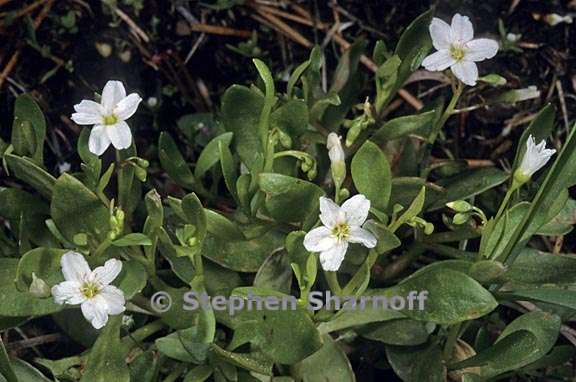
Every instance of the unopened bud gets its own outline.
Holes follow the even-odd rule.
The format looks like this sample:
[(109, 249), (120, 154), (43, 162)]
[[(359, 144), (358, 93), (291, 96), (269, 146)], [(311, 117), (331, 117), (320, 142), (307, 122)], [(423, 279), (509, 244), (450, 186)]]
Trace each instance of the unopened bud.
[(32, 283), (30, 284), (29, 291), (33, 296), (40, 298), (45, 298), (50, 296), (51, 292), (50, 288), (45, 281), (40, 278), (36, 276), (34, 272), (32, 272)]

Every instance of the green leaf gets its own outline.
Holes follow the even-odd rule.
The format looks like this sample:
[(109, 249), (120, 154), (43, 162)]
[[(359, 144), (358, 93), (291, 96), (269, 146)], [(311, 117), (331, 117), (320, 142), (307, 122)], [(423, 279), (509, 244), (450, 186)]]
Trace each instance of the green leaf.
[(417, 216), (422, 210), (424, 206), (426, 193), (426, 188), (423, 186), (420, 191), (416, 197), (412, 202), (408, 208), (389, 228), (393, 234), (399, 227), (408, 222), (413, 218)]
[(292, 281), (292, 271), (289, 259), (285, 252), (281, 251), (275, 251), (264, 261), (256, 274), (253, 283), (254, 287), (265, 289), (269, 289), (288, 294), (290, 293)]
[(147, 382), (155, 382), (158, 378), (160, 366), (159, 358), (154, 349), (149, 349), (137, 355), (130, 364), (130, 381)]
[(325, 194), (321, 188), (314, 184), (300, 179), (273, 173), (264, 173), (259, 175), (259, 184), (261, 189), (266, 195), (265, 205), (268, 213), (275, 219), (282, 222), (301, 222), (312, 216), (317, 216), (319, 209), (319, 198)]
[(545, 178), (532, 202), (529, 210), (525, 215), (522, 221), (514, 228), (514, 232), (510, 240), (503, 251), (501, 257), (508, 264), (512, 263), (518, 254), (523, 238), (530, 237), (545, 223), (550, 220), (548, 208), (553, 205), (559, 194), (576, 183), (576, 128), (571, 130), (570, 134), (551, 168)]
[(516, 260), (510, 267), (504, 276), (505, 279), (516, 283), (531, 284), (573, 284), (576, 277), (576, 256), (569, 254), (555, 254), (542, 252), (535, 249), (525, 248), (520, 253)]
[(7, 353), (3, 342), (0, 337), (0, 372), (7, 382), (18, 382), (18, 379), (15, 373)]
[(204, 177), (205, 173), (220, 160), (219, 144), (221, 143), (225, 145), (225, 146), (229, 146), (232, 140), (233, 133), (227, 132), (213, 138), (206, 146), (202, 151), (196, 163), (194, 175), (197, 179)]
[(260, 266), (271, 253), (283, 246), (284, 236), (277, 231), (271, 230), (258, 237), (248, 240), (239, 240), (235, 241), (222, 239), (210, 234), (206, 237), (202, 251), (202, 255), (226, 268), (241, 272), (257, 272)]
[(52, 195), (52, 190), (55, 184), (56, 180), (55, 178), (40, 167), (29, 158), (21, 157), (11, 154), (6, 154), (4, 157), (8, 167), (15, 177), (23, 181), (31, 186), (41, 194), (48, 199), (50, 199)]
[(207, 232), (207, 220), (205, 211), (198, 197), (194, 193), (190, 193), (182, 199), (182, 209), (187, 219), (187, 222), (194, 225), (196, 227), (195, 236), (201, 244), (206, 236)]
[(27, 250), (29, 246), (28, 240), (38, 246), (57, 246), (45, 224), (45, 220), (48, 218), (49, 208), (47, 204), (39, 198), (33, 195), (19, 189), (0, 189), (0, 216), (9, 221), (13, 231), (17, 236), (21, 252)]
[[(274, 362), (285, 364), (294, 364), (304, 359), (317, 351), (322, 345), (319, 334), (307, 311), (301, 308), (293, 309), (279, 310), (254, 310), (244, 309), (238, 313), (233, 342), (237, 346), (249, 342), (258, 348)], [(247, 287), (234, 289), (233, 294), (247, 299), (259, 296), (267, 298), (275, 297), (279, 299), (287, 298), (290, 296), (270, 290)]]
[(19, 259), (2, 258), (0, 261), (0, 316), (14, 317), (33, 316), (40, 316), (50, 314), (61, 310), (63, 306), (55, 304), (51, 298), (45, 299), (40, 299), (33, 296), (27, 291), (22, 292), (17, 289), (14, 281), (17, 270)]
[(147, 236), (141, 233), (132, 233), (124, 236), (119, 239), (113, 241), (112, 244), (117, 247), (142, 246), (152, 246), (152, 240)]
[[(12, 366), (16, 375), (18, 379), (14, 381), (29, 382), (51, 382), (51, 380), (47, 378), (37, 369), (28, 363), (20, 359), (16, 359), (12, 361)], [(0, 380), (3, 382), (6, 380), (2, 379)], [(12, 381), (9, 378), (8, 381)]]
[(211, 348), (212, 352), (220, 358), (232, 364), (244, 369), (250, 370), (263, 375), (269, 376), (273, 375), (272, 371), (273, 363), (261, 353), (254, 352), (250, 353), (237, 353), (228, 351), (221, 348), (214, 343)]
[(519, 317), (509, 324), (496, 341), (494, 345), (472, 357), (451, 366), (454, 369), (459, 369), (479, 366), (482, 378), (490, 378), (508, 371), (519, 369), (545, 356), (556, 342), (560, 329), (561, 323), (559, 318), (544, 312), (530, 312)]
[(226, 217), (219, 213), (215, 211), (207, 209), (204, 209), (206, 217), (207, 231), (211, 234), (223, 240), (233, 240), (231, 241), (243, 240), (245, 239), (244, 235), (236, 223), (230, 220)]
[(442, 358), (442, 351), (437, 343), (433, 342), (417, 347), (395, 346), (386, 346), (386, 352), (388, 360), (393, 369), (402, 380), (406, 382), (419, 382), (423, 381), (430, 382), (442, 382), (446, 381), (446, 373)]
[(492, 294), (483, 287), (475, 280), (463, 273), (449, 269), (437, 267), (430, 268), (426, 267), (412, 275), (393, 288), (385, 290), (388, 297), (392, 291), (398, 296), (409, 296), (410, 291), (429, 291), (428, 297), (424, 304), (424, 309), (405, 309), (401, 312), (411, 319), (433, 322), (439, 324), (449, 325), (482, 317), (496, 308), (498, 304)]
[(386, 104), (404, 84), (412, 72), (419, 68), (426, 55), (432, 46), (429, 31), (429, 27), (433, 14), (432, 10), (424, 13), (417, 18), (406, 28), (402, 34), (394, 52), (401, 61), (397, 73), (396, 80), (383, 104)]
[(307, 130), (309, 117), (308, 113), (308, 109), (305, 102), (302, 100), (290, 100), (282, 105), (272, 112), (270, 120), (272, 127), (281, 129), (291, 137), (297, 137), (304, 133)]
[(20, 156), (28, 156), (39, 166), (43, 166), (43, 149), (46, 132), (46, 122), (43, 114), (39, 106), (29, 94), (23, 94), (16, 98), (11, 142), (14, 148), (14, 152)]
[(265, 93), (264, 102), (259, 119), (258, 128), (259, 135), (263, 146), (267, 144), (268, 133), (270, 118), (270, 114), (275, 101), (275, 89), (273, 77), (267, 65), (262, 61), (254, 57), (253, 62), (265, 86)]
[(54, 194), (51, 204), (51, 215), (57, 227), (67, 240), (72, 242), (75, 235), (79, 233), (84, 233), (89, 234), (99, 241), (104, 240), (110, 229), (109, 224), (109, 211), (98, 197), (78, 180), (70, 175), (66, 174), (62, 174), (56, 182), (54, 189)]
[(370, 139), (379, 144), (383, 144), (391, 140), (402, 138), (417, 132), (421, 129), (429, 125), (434, 118), (435, 110), (432, 110), (419, 114), (399, 117), (385, 122), (374, 134)]
[(184, 377), (183, 382), (203, 382), (207, 380), (212, 374), (213, 370), (212, 366), (206, 365), (200, 365), (189, 371)]
[(323, 126), (329, 130), (334, 130), (338, 127), (349, 112), (352, 106), (357, 103), (358, 97), (363, 90), (364, 76), (363, 72), (358, 70), (359, 63), (367, 45), (367, 41), (363, 39), (358, 39), (347, 49), (341, 57), (337, 66), (331, 86), (329, 90), (329, 94), (337, 94), (340, 101), (337, 105), (331, 102), (321, 115), (317, 115), (311, 110), (311, 117), (315, 120), (321, 119)]
[(378, 323), (374, 323), (363, 326), (356, 330), (363, 337), (375, 341), (381, 342), (390, 345), (412, 346), (422, 344), (427, 341), (429, 334), (425, 323), (409, 319), (404, 318), (400, 319), (396, 319)]
[[(298, 381), (307, 382), (327, 381), (334, 382), (355, 382), (356, 380), (352, 367), (345, 353), (340, 347), (337, 342), (332, 339), (329, 335), (322, 336), (323, 345), (318, 351), (292, 367), (292, 374)], [(319, 365), (331, 365), (328, 367), (319, 367)]]
[(87, 362), (86, 368), (81, 379), (82, 382), (107, 382), (111, 381), (120, 382), (130, 382), (130, 374), (129, 369), (125, 361), (124, 347), (121, 346), (120, 335), (122, 316), (111, 316), (109, 321), (99, 336), (96, 342), (90, 351)]
[(89, 151), (89, 143), (90, 129), (82, 129), (77, 144), (77, 150), (79, 155), (82, 160), (83, 164), (81, 165), (82, 169), (86, 175), (86, 182), (93, 190), (98, 185), (102, 168), (102, 162), (98, 156)]
[(172, 137), (167, 132), (163, 132), (160, 134), (159, 145), (159, 157), (162, 167), (175, 182), (186, 189), (194, 189), (195, 180), (194, 176)]
[(428, 209), (431, 210), (442, 208), (449, 202), (466, 199), (482, 193), (503, 183), (509, 178), (508, 174), (495, 168), (488, 167), (472, 170), (438, 181), (436, 184), (446, 189), (446, 193), (434, 200), (432, 204)]
[(238, 194), (237, 189), (237, 183), (238, 175), (236, 169), (236, 164), (234, 160), (233, 156), (228, 146), (223, 144), (224, 143), (219, 143), (218, 149), (219, 153), (222, 172), (224, 177), (225, 183), (228, 189), (235, 201), (239, 204)]
[(536, 234), (547, 236), (562, 236), (568, 234), (573, 230), (573, 227), (576, 223), (576, 201), (573, 199), (568, 199), (558, 214), (550, 221), (539, 228)]
[(377, 145), (370, 141), (366, 141), (360, 148), (354, 156), (351, 165), (351, 171), (354, 184), (359, 193), (364, 194), (370, 201), (373, 207), (383, 211), (387, 208), (391, 190), (391, 173), (389, 164), (384, 153)]
[(500, 293), (499, 296), (507, 300), (538, 301), (544, 302), (576, 310), (576, 291), (565, 289), (550, 287), (539, 287), (541, 288), (519, 289), (515, 288), (510, 291)]
[(222, 100), (222, 118), (225, 129), (234, 133), (234, 146), (241, 159), (249, 169), (253, 169), (264, 156), (264, 151), (257, 127), (259, 125), (260, 113), (263, 108), (264, 102), (264, 97), (259, 93), (254, 90), (242, 86), (234, 85), (224, 93)]

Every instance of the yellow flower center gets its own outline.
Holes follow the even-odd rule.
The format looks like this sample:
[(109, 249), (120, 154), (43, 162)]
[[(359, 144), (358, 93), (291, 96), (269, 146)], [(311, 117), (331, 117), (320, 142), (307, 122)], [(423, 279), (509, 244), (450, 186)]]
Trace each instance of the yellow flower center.
[(348, 224), (345, 223), (341, 223), (337, 225), (332, 229), (332, 235), (336, 237), (339, 240), (345, 240), (348, 238), (349, 234), (349, 228)]
[(113, 125), (117, 123), (118, 121), (117, 115), (111, 114), (103, 117), (103, 121), (104, 125)]
[(81, 289), (81, 293), (87, 298), (90, 299), (97, 295), (99, 293), (100, 289), (98, 285), (96, 283), (92, 282), (86, 282), (82, 285)]
[(457, 61), (461, 61), (465, 56), (465, 50), (461, 47), (456, 45), (452, 45), (450, 48), (450, 53), (451, 57)]

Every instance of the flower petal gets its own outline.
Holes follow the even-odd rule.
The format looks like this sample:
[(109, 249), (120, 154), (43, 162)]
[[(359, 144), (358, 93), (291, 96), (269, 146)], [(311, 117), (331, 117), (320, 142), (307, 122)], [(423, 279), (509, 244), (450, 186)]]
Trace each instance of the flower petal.
[(348, 242), (342, 241), (328, 250), (324, 251), (320, 253), (320, 260), (322, 267), (325, 271), (337, 271), (344, 259), (348, 246)]
[(328, 198), (324, 197), (320, 197), (320, 219), (325, 226), (329, 228), (333, 227), (344, 219), (344, 216), (339, 206)]
[(431, 23), (429, 27), (429, 30), (434, 48), (438, 50), (442, 50), (449, 49), (451, 44), (451, 28), (449, 24), (438, 18), (433, 18)]
[(106, 301), (107, 309), (107, 313), (110, 315), (116, 315), (121, 313), (125, 311), (125, 298), (123, 293), (120, 289), (116, 287), (111, 285), (107, 285), (100, 291), (99, 295)]
[(451, 26), (451, 42), (465, 43), (472, 40), (474, 33), (473, 26), (469, 18), (470, 17), (459, 15), (461, 14), (455, 14), (452, 19)]
[(55, 303), (60, 304), (65, 304), (76, 305), (81, 303), (86, 300), (85, 296), (81, 293), (81, 284), (76, 281), (64, 281), (52, 287), (51, 293), (54, 298)]
[(114, 125), (107, 126), (106, 131), (108, 137), (114, 147), (119, 150), (129, 148), (132, 143), (132, 134), (130, 129), (127, 123), (123, 121), (120, 121)]
[(358, 227), (351, 227), (349, 232), (348, 241), (352, 243), (359, 243), (363, 245), (368, 248), (374, 248), (377, 243), (377, 239), (372, 233), (365, 229)]
[(103, 285), (107, 285), (111, 283), (120, 273), (122, 269), (122, 261), (115, 259), (111, 259), (106, 261), (104, 265), (96, 268), (92, 274), (93, 280), (98, 282)]
[(143, 100), (137, 93), (132, 93), (117, 103), (115, 107), (113, 112), (115, 116), (116, 116), (121, 120), (125, 120), (131, 117), (136, 111), (140, 102)]
[(332, 237), (330, 229), (323, 227), (319, 227), (310, 231), (305, 235), (304, 240), (304, 245), (307, 250), (311, 252), (321, 252), (329, 249), (334, 246), (337, 242), (336, 238)]
[(112, 80), (107, 82), (103, 90), (101, 97), (101, 104), (103, 107), (106, 114), (111, 114), (115, 107), (120, 101), (126, 97), (126, 92), (124, 87), (121, 81), (116, 81)]
[(105, 326), (108, 320), (107, 305), (105, 299), (98, 295), (93, 298), (85, 301), (81, 305), (81, 310), (84, 316), (92, 325), (96, 329), (100, 329)]
[(93, 125), (98, 124), (102, 122), (102, 117), (99, 115), (90, 114), (82, 113), (72, 113), (71, 118), (76, 124), (81, 125)]
[(109, 146), (111, 142), (106, 133), (106, 126), (101, 125), (97, 125), (92, 128), (89, 138), (89, 151), (98, 156), (102, 155), (106, 150)]
[(477, 66), (474, 62), (468, 61), (460, 61), (452, 66), (451, 69), (454, 75), (464, 83), (470, 86), (474, 86), (478, 78), (478, 71)]
[(76, 123), (82, 125), (91, 125), (98, 124), (102, 122), (102, 113), (103, 109), (101, 105), (96, 102), (89, 100), (83, 100), (78, 104), (74, 106), (75, 113), (72, 114), (71, 119)]
[(346, 220), (350, 226), (361, 226), (367, 219), (370, 207), (370, 202), (363, 194), (358, 194), (344, 202), (341, 208), (345, 213), (346, 217)]
[(456, 60), (450, 55), (448, 50), (440, 50), (428, 56), (423, 60), (422, 65), (426, 70), (433, 71), (442, 71), (455, 64)]
[(83, 255), (76, 252), (69, 251), (63, 254), (60, 261), (62, 269), (63, 274), (66, 281), (74, 281), (80, 283), (88, 276), (91, 272), (90, 268)]
[(491, 39), (482, 38), (480, 39), (475, 39), (471, 41), (466, 44), (466, 60), (471, 61), (480, 61), (494, 57), (499, 49), (499, 45), (496, 41)]

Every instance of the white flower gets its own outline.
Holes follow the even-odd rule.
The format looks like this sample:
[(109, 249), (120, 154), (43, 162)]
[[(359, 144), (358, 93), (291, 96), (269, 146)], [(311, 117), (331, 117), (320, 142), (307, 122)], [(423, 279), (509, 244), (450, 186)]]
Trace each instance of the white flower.
[(349, 199), (340, 207), (331, 200), (324, 197), (320, 197), (320, 219), (323, 226), (314, 229), (307, 233), (304, 239), (304, 245), (307, 250), (313, 252), (320, 252), (320, 261), (324, 270), (329, 271), (337, 271), (341, 264), (347, 251), (348, 243), (360, 243), (369, 248), (375, 247), (377, 243), (376, 237), (371, 233), (362, 227), (367, 218), (370, 207), (370, 201), (363, 195), (359, 194)]
[(543, 167), (556, 152), (556, 149), (545, 149), (546, 143), (543, 139), (537, 146), (535, 142), (534, 138), (531, 134), (526, 141), (526, 150), (521, 163), (518, 169), (524, 177), (529, 178), (536, 172)]
[(100, 103), (89, 100), (83, 100), (78, 104), (74, 106), (76, 112), (72, 114), (71, 119), (76, 123), (82, 125), (94, 125), (89, 138), (89, 150), (96, 155), (100, 155), (104, 153), (111, 143), (118, 150), (129, 148), (132, 143), (132, 134), (128, 125), (125, 121), (135, 113), (139, 104), (142, 100), (138, 94), (134, 93), (126, 96), (126, 91), (121, 81), (108, 81), (103, 90)]
[(478, 78), (478, 70), (475, 62), (482, 61), (494, 57), (497, 52), (499, 47), (497, 42), (493, 40), (483, 38), (477, 39), (473, 39), (474, 32), (472, 24), (467, 16), (463, 16), (457, 14), (452, 17), (451, 26), (439, 18), (433, 18), (429, 28), (433, 46), (438, 51), (430, 55), (425, 58), (422, 64), (428, 71), (442, 71), (450, 67), (454, 75), (464, 83), (471, 86), (475, 85)]
[(122, 267), (122, 261), (115, 259), (110, 259), (102, 266), (98, 267), (92, 271), (83, 256), (75, 252), (66, 252), (61, 259), (61, 266), (65, 281), (52, 287), (51, 291), (56, 303), (60, 304), (81, 305), (81, 310), (85, 318), (90, 321), (94, 328), (99, 329), (105, 326), (108, 320), (108, 315), (116, 315), (124, 312), (125, 299), (122, 290), (109, 284), (120, 274)]
[(345, 161), (345, 154), (341, 142), (341, 138), (335, 133), (333, 132), (328, 135), (327, 140), (327, 146), (329, 157), (332, 163), (342, 162)]

